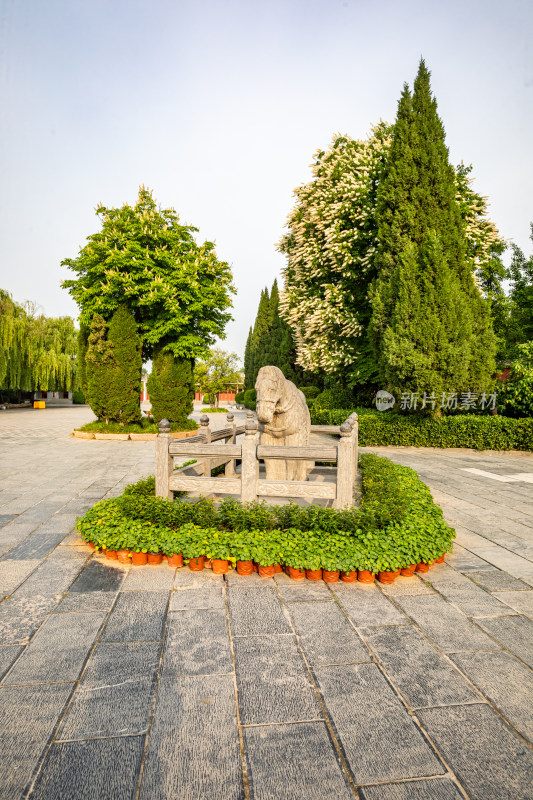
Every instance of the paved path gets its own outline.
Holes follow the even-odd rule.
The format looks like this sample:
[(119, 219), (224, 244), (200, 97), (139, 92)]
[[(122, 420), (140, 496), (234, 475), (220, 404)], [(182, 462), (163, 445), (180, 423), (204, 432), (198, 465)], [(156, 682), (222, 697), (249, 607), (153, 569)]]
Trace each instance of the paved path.
[(292, 582), (283, 575), (267, 580), (160, 567), (128, 568), (92, 555), (73, 532), (76, 515), (153, 469), (153, 442), (88, 442), (69, 438), (70, 428), (91, 418), (86, 408), (0, 411), (0, 594), (0, 690), (1, 744), (0, 799), (13, 800), (27, 796), (44, 800), (212, 800), (321, 800), (327, 797), (373, 800), (523, 800), (533, 797), (533, 678), (533, 488), (527, 476), (533, 474), (533, 457), (479, 455), (465, 451), (389, 450), (389, 457), (416, 468), (459, 533), (454, 553), (422, 578), (400, 579), (391, 586)]

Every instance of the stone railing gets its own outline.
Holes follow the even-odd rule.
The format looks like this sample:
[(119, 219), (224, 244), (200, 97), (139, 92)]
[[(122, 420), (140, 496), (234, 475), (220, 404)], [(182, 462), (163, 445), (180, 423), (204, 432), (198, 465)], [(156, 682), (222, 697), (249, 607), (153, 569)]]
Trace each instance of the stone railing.
[[(358, 420), (354, 413), (340, 426), (311, 426), (311, 432), (340, 435), (339, 443), (301, 447), (279, 446), (262, 446), (259, 440), (258, 425), (250, 410), (245, 426), (236, 427), (232, 413), (227, 416), (229, 427), (215, 431), (210, 431), (208, 418), (205, 414), (200, 421), (202, 428), (198, 436), (176, 441), (170, 438), (170, 426), (167, 420), (161, 421), (156, 442), (156, 496), (171, 498), (174, 491), (237, 495), (244, 503), (267, 497), (303, 498), (310, 501), (320, 498), (333, 500), (334, 508), (342, 508), (352, 504), (357, 472)], [(259, 471), (260, 460), (265, 458), (274, 459), (293, 459), (337, 463), (336, 482), (273, 480), (260, 478)], [(196, 464), (174, 470), (174, 458), (197, 459)], [(211, 470), (225, 464), (225, 477), (211, 477)], [(241, 461), (241, 474), (237, 474), (235, 468), (236, 459)], [(243, 432), (245, 438), (239, 443), (235, 440)]]

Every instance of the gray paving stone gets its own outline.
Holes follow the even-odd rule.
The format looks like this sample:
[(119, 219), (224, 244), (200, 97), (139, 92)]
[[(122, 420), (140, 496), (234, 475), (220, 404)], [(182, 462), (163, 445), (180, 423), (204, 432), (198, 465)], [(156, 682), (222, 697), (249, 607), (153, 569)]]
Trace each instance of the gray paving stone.
[(116, 735), (132, 735), (146, 733), (149, 722), (161, 648), (161, 642), (130, 642), (126, 643), (103, 643), (96, 646), (88, 662), (81, 681), (76, 691), (56, 737), (56, 741), (108, 737)]
[(479, 620), (479, 625), (506, 648), (516, 655), (530, 667), (533, 668), (533, 622), (525, 617), (515, 616), (491, 618)]
[(307, 722), (288, 725), (273, 725), (248, 727), (243, 730), (249, 766), (249, 778), (253, 800), (321, 800), (332, 797), (342, 800), (352, 800), (353, 796), (339, 763), (324, 722)]
[(332, 590), (345, 610), (356, 626), (371, 626), (408, 624), (409, 620), (390, 602), (374, 584), (364, 584), (357, 582), (349, 584), (340, 583), (332, 585)]
[(396, 600), (404, 610), (441, 650), (448, 652), (467, 650), (492, 650), (499, 649), (498, 645), (471, 622), (462, 612), (440, 597), (403, 597)]
[[(42, 525), (39, 530), (39, 533), (58, 533), (62, 532), (66, 534), (70, 533), (75, 526), (77, 514), (58, 513), (53, 516)], [(78, 542), (80, 539), (79, 534), (78, 536)]]
[(292, 603), (290, 609), (290, 615), (295, 629), (309, 664), (316, 665), (352, 663), (370, 661), (371, 656), (367, 648), (342, 611), (336, 603)]
[(410, 577), (402, 577), (397, 578), (392, 584), (380, 584), (379, 589), (386, 595), (391, 597), (415, 595), (429, 595), (434, 594), (433, 589), (425, 583), (425, 580), (416, 576)]
[(66, 592), (82, 570), (86, 561), (85, 557), (70, 557), (62, 558), (52, 553), (20, 586), (12, 596), (22, 596), (31, 597), (35, 594), (59, 596)]
[(380, 671), (376, 664), (319, 667), (314, 670), (326, 707), (332, 719), (356, 784), (363, 784), (443, 774), (445, 770), (409, 714)]
[(78, 592), (66, 594), (54, 609), (54, 613), (86, 612), (105, 611), (109, 611), (114, 603), (118, 593), (106, 592), (101, 592), (81, 593)]
[(217, 585), (223, 586), (224, 582), (224, 576), (215, 574), (211, 570), (205, 569), (199, 572), (193, 572), (187, 566), (176, 570), (174, 581), (174, 587), (177, 588), (194, 586)]
[(492, 570), (472, 571), (468, 572), (468, 577), (483, 588), (491, 592), (507, 590), (526, 590), (530, 587), (518, 579), (510, 575), (505, 571), (493, 568)]
[(292, 603), (314, 601), (329, 601), (333, 600), (332, 595), (327, 586), (323, 581), (310, 581), (306, 579), (299, 581), (295, 581), (285, 574), (280, 574), (275, 577), (275, 581), (278, 586), (280, 595), (286, 603)]
[(511, 608), (520, 613), (530, 618), (533, 618), (533, 591), (505, 591), (494, 593), (494, 596)]
[(224, 675), (176, 679), (163, 677), (159, 680), (156, 701), (141, 785), (140, 800), (176, 800), (180, 798), (194, 800), (243, 800), (244, 794), (237, 726), (233, 677)]
[(0, 527), (3, 527), (16, 518), (16, 515), (12, 514), (0, 514)]
[(461, 547), (457, 544), (454, 545), (453, 553), (447, 554), (446, 561), (450, 566), (457, 570), (466, 572), (473, 571), (480, 571), (484, 569), (492, 569), (493, 565), (489, 563), (482, 558)]
[(463, 795), (454, 782), (447, 778), (435, 778), (430, 780), (421, 780), (375, 786), (369, 786), (359, 789), (360, 800), (463, 800)]
[(0, 646), (0, 680), (2, 679), (17, 658), (23, 650), (23, 646)]
[(117, 591), (121, 586), (128, 569), (128, 567), (120, 564), (116, 561), (106, 559), (107, 563), (92, 559), (87, 565), (77, 580), (71, 588), (72, 592), (112, 591)]
[(530, 778), (533, 773), (533, 754), (524, 743), (488, 705), (470, 705), (420, 710), (417, 714), (424, 727), (451, 768), (471, 800), (531, 800), (533, 796), (533, 785)]
[(482, 699), (441, 653), (413, 626), (391, 626), (387, 627), (361, 629), (361, 634), (394, 684), (411, 707), (421, 707), (473, 702), (480, 702)]
[(288, 621), (285, 615), (275, 587), (271, 585), (258, 588), (240, 588), (229, 586), (228, 592), (232, 636), (250, 636), (264, 634), (280, 634), (292, 632)]
[(13, 668), (4, 679), (3, 684), (8, 685), (31, 683), (45, 683), (77, 680), (96, 637), (105, 618), (105, 613), (74, 613), (68, 619), (63, 615), (50, 615), (44, 623)]
[(60, 718), (72, 690), (72, 684), (57, 684), (53, 685), (21, 686), (0, 687), (0, 726), (2, 733), (0, 744), (0, 752), (2, 759), (2, 770), (0, 770), (0, 797), (10, 800), (20, 797), (38, 764)]
[(11, 594), (16, 588), (39, 564), (39, 560), (10, 560), (8, 561), (4, 558), (0, 563), (0, 596), (5, 596)]
[(261, 588), (267, 586), (272, 586), (274, 582), (273, 578), (266, 578), (262, 577), (256, 572), (246, 576), (238, 574), (236, 571), (230, 570), (224, 577), (225, 582), (229, 585), (239, 588), (245, 588), (252, 587)]
[(49, 533), (45, 534), (35, 533), (26, 538), (19, 544), (15, 547), (11, 549), (5, 557), (5, 560), (22, 560), (41, 559), (48, 555), (61, 541), (64, 537), (64, 533)]
[(144, 745), (144, 736), (136, 736), (70, 742), (52, 745), (30, 796), (32, 800), (134, 800), (136, 793)]
[(469, 581), (468, 584), (458, 584), (447, 582), (434, 581), (433, 585), (444, 597), (461, 610), (465, 614), (470, 617), (484, 617), (499, 616), (511, 613), (509, 607), (502, 603), (483, 589)]
[(169, 614), (163, 658), (161, 668), (161, 674), (167, 677), (172, 676), (202, 675), (233, 672), (233, 668), (226, 614), (225, 610), (186, 610)]
[(14, 596), (0, 604), (0, 644), (5, 645), (26, 644), (40, 626), (44, 620), (57, 604), (57, 596), (35, 594), (30, 597), (22, 596)]
[(312, 683), (294, 636), (272, 636), (234, 639), (234, 650), (241, 725), (253, 724), (301, 721), (323, 718), (323, 714)]
[(141, 567), (132, 567), (121, 585), (121, 591), (135, 591), (139, 590), (148, 591), (171, 591), (174, 583), (175, 569), (168, 566), (169, 565), (164, 563), (160, 565), (148, 565)]
[(164, 626), (167, 612), (169, 597), (169, 592), (128, 592), (119, 594), (117, 600), (111, 612), (101, 637), (101, 641), (110, 641), (159, 640), (163, 638)]
[(170, 611), (176, 611), (184, 609), (207, 609), (211, 608), (226, 609), (224, 589), (223, 585), (207, 585), (188, 587), (183, 587), (174, 591), (171, 596)]
[(518, 661), (509, 653), (502, 651), (495, 652), (461, 653), (452, 655), (453, 660), (470, 680), (479, 688), (482, 693), (523, 736), (533, 742), (533, 673)]

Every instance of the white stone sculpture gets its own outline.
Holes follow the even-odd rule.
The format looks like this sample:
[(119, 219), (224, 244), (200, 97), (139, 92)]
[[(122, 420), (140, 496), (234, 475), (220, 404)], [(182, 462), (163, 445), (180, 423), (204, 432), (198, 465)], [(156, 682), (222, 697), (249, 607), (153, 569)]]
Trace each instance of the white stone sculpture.
[[(310, 430), (310, 413), (303, 393), (291, 382), (285, 378), (281, 370), (273, 365), (260, 368), (255, 386), (256, 392), (256, 410), (262, 446), (309, 446)], [(313, 463), (303, 460), (285, 459), (265, 459), (266, 474), (267, 480), (306, 480), (308, 471), (312, 469)]]

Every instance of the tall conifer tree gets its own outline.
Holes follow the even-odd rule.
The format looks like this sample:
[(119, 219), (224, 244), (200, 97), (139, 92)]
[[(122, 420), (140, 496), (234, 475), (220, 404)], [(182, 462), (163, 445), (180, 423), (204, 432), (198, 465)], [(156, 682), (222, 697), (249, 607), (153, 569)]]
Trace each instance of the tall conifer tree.
[(467, 255), (465, 227), (456, 198), (457, 191), (454, 171), (449, 163), (444, 131), (430, 87), (430, 74), (421, 60), (412, 95), (406, 84), (400, 100), (385, 174), (379, 186), (377, 203), (378, 245), (376, 260), (378, 275), (371, 292), (372, 314), (370, 333), (378, 361), (381, 376), (391, 390), (434, 393), (470, 390), (484, 390), (489, 387), (494, 366), (495, 337), (492, 330), (488, 306), (474, 280), (473, 266)]
[(110, 383), (108, 387), (108, 398), (110, 415), (113, 420), (123, 424), (140, 423), (141, 419), (140, 404), (141, 374), (142, 365), (141, 340), (137, 330), (137, 325), (133, 316), (126, 305), (122, 304), (113, 315), (110, 321), (108, 331), (108, 342), (112, 345), (113, 359)]
[(113, 363), (113, 346), (107, 339), (107, 324), (104, 318), (99, 314), (95, 313), (92, 320), (86, 353), (86, 373), (87, 401), (96, 417), (107, 422), (111, 419), (111, 411), (109, 393), (109, 387), (112, 381)]

